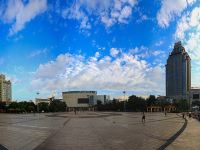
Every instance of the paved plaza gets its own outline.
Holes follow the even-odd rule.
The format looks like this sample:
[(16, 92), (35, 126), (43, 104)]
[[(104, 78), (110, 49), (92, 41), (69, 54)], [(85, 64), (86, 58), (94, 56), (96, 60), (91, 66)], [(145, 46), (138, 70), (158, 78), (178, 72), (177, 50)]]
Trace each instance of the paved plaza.
[(78, 112), (76, 116), (73, 112), (66, 112), (66, 113), (30, 114), (0, 114), (0, 145), (5, 147), (10, 150), (29, 150), (33, 149), (40, 150), (46, 149), (47, 150), (79, 150), (77, 149), (86, 150), (133, 150), (146, 149), (150, 150), (157, 149), (199, 149), (200, 145), (199, 139), (200, 135), (200, 123), (194, 119), (189, 119), (186, 121), (177, 114), (168, 113), (166, 117), (163, 113), (146, 113), (146, 123), (141, 123), (142, 113), (101, 112)]

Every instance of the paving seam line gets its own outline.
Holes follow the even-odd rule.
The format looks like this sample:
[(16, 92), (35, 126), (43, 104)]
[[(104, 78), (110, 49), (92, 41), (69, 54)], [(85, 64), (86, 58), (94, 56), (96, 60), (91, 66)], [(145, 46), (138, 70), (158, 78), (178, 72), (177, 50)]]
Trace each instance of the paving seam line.
[(40, 149), (40, 145), (41, 146), (51, 138), (57, 134), (63, 127), (64, 129), (64, 127), (71, 119), (72, 118), (68, 118), (63, 124), (63, 126), (52, 133), (47, 137), (44, 141), (34, 148), (34, 150)]
[(0, 150), (9, 150), (7, 148), (0, 144)]
[(175, 141), (181, 134), (185, 129), (187, 126), (188, 121), (186, 120), (188, 119), (184, 118), (185, 121), (183, 125), (180, 129), (179, 131), (178, 131), (172, 136), (162, 145), (156, 150), (163, 150)]

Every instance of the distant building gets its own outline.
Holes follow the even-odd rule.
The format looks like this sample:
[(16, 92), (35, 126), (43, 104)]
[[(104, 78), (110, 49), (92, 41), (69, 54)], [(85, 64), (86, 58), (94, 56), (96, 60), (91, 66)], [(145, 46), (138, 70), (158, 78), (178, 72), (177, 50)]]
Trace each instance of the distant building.
[(10, 80), (6, 80), (5, 75), (1, 74), (0, 77), (0, 101), (2, 102), (6, 102), (7, 104), (11, 102), (12, 100), (12, 85)]
[(200, 89), (194, 88), (196, 89), (191, 89), (190, 94), (190, 99), (193, 101), (200, 101)]
[(164, 106), (154, 105), (152, 106), (147, 106), (147, 112), (175, 112), (177, 108), (176, 107), (175, 105), (168, 105)]
[(63, 92), (62, 94), (63, 96), (63, 100), (66, 104), (69, 109), (70, 110), (74, 108), (83, 109), (88, 109), (90, 105), (92, 99), (91, 98), (97, 95), (97, 92), (95, 91), (66, 91), (68, 92)]
[(89, 104), (92, 105), (96, 105), (97, 103), (97, 101), (101, 101), (102, 104), (108, 103), (110, 100), (110, 96), (108, 95), (94, 95), (96, 96), (92, 96), (91, 95)]
[(157, 98), (157, 102), (158, 100), (157, 104), (154, 104), (150, 106), (147, 106), (147, 112), (175, 112), (177, 109), (175, 105), (173, 103), (173, 99), (170, 98), (166, 96), (160, 96), (160, 94)]
[(176, 42), (178, 43), (175, 43), (173, 50), (169, 56), (167, 60), (166, 69), (166, 96), (175, 99), (188, 99), (191, 87), (191, 60), (188, 54), (185, 50), (186, 49), (182, 46), (181, 42)]
[(73, 110), (75, 108), (85, 110), (93, 110), (94, 106), (97, 105), (97, 101), (101, 101), (102, 104), (108, 103), (110, 100), (110, 96), (108, 95), (97, 95), (97, 92), (95, 91), (67, 91), (62, 93), (63, 97), (63, 100), (66, 104), (69, 110)]
[(159, 96), (158, 95), (157, 100), (161, 102), (163, 101), (168, 102), (172, 104), (173, 103), (173, 99), (169, 97), (165, 96)]
[(50, 99), (46, 98), (36, 98), (35, 101), (36, 106), (38, 103), (44, 103), (42, 102), (50, 104)]
[(62, 99), (57, 99), (53, 97), (49, 97), (51, 98), (36, 98), (35, 101), (36, 106), (38, 103), (42, 103), (42, 102), (50, 104), (51, 101), (57, 101), (55, 100), (62, 101)]

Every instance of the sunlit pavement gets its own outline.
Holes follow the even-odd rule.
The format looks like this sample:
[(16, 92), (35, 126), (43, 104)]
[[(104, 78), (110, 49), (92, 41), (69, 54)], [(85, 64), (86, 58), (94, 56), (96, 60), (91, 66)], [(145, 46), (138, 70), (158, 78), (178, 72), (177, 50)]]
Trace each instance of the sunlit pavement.
[[(158, 149), (164, 144), (176, 133), (183, 127), (185, 120), (175, 114), (168, 114), (165, 117), (164, 113), (146, 113), (146, 122), (143, 124), (141, 120), (142, 116), (142, 113), (122, 113), (106, 112), (102, 113), (98, 112), (78, 112), (76, 116), (73, 112), (67, 113), (59, 113), (51, 114), (53, 113), (43, 114), (0, 114), (0, 144), (10, 150), (23, 150), (36, 149), (59, 150), (79, 150), (77, 149), (86, 150), (116, 150), (151, 149)], [(193, 145), (188, 140), (194, 136), (190, 133), (196, 132), (189, 129), (192, 128), (198, 132), (200, 132), (199, 122), (193, 119), (190, 119), (186, 128), (176, 140), (166, 148), (171, 149), (183, 149), (187, 147), (183, 146), (190, 144), (189, 148), (196, 149), (194, 148), (199, 144)], [(199, 140), (198, 139), (197, 135), (195, 140)]]
[(200, 122), (195, 119), (191, 118), (188, 118), (187, 116), (188, 123), (186, 128), (182, 134), (170, 145), (166, 148), (169, 150), (178, 150), (176, 149), (185, 150), (199, 150), (200, 148)]

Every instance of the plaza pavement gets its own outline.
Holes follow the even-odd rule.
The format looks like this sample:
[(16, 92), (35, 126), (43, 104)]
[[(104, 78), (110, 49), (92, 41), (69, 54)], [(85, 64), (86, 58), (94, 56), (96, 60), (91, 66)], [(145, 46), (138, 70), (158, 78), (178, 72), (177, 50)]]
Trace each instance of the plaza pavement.
[(166, 148), (169, 150), (178, 150), (176, 149), (185, 150), (199, 150), (200, 148), (200, 121), (195, 120), (197, 119), (189, 118), (187, 116), (188, 123), (186, 128), (182, 134), (171, 144)]
[[(185, 120), (175, 114), (170, 113), (166, 116), (162, 113), (146, 113), (146, 121), (143, 125), (141, 121), (142, 113), (101, 112), (78, 112), (76, 116), (73, 112), (67, 112), (65, 113), (31, 114), (0, 114), (0, 144), (10, 150), (27, 150), (32, 149), (41, 150), (45, 149), (50, 150), (123, 150), (146, 149), (150, 150), (162, 148), (162, 145), (166, 144), (170, 138), (180, 130), (185, 123)], [(193, 119), (188, 120), (186, 129), (166, 148), (169, 149), (199, 149), (199, 140), (200, 126), (199, 122)], [(192, 138), (193, 142), (191, 144)]]

